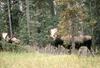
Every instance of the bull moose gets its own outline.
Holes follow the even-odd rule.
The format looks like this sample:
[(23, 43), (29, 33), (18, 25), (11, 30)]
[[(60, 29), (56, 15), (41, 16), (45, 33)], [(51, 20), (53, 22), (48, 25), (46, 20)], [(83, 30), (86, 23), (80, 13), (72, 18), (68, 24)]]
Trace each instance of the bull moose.
[(64, 43), (64, 42), (61, 38), (61, 36), (57, 34), (58, 30), (57, 28), (54, 28), (50, 30), (50, 36), (53, 40), (51, 44), (55, 46), (56, 47), (60, 46), (58, 45), (63, 45)]

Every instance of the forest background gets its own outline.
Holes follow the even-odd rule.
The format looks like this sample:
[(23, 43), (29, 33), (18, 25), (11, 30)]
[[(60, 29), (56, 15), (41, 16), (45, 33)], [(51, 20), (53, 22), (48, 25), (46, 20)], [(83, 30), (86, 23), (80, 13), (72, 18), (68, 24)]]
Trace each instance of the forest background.
[[(0, 32), (10, 32), (9, 29), (9, 15), (8, 11), (10, 8), (11, 12), (11, 18), (12, 24), (11, 22), (12, 28), (12, 34), (15, 34), (21, 41), (21, 43), (26, 45), (27, 44), (31, 45), (46, 46), (51, 41), (50, 34), (50, 29), (53, 28), (57, 27), (59, 30), (59, 34), (63, 36), (65, 36), (71, 34), (78, 35), (78, 31), (80, 31), (85, 34), (91, 35), (93, 38), (93, 45), (98, 46), (100, 45), (100, 22), (99, 24), (100, 18), (100, 1), (98, 0), (0, 0)], [(8, 9), (8, 4), (11, 7), (9, 8)]]

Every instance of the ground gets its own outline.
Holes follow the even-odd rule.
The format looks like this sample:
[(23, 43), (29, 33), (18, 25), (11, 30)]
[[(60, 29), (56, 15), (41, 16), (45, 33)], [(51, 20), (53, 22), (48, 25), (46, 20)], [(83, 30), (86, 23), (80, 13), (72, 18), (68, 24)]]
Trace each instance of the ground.
[(31, 53), (24, 53), (26, 52), (21, 53), (7, 52), (0, 52), (0, 68), (100, 68), (100, 58), (99, 56), (91, 57), (85, 57), (84, 55), (84, 57), (72, 55), (55, 55), (45, 54), (41, 54), (37, 52)]

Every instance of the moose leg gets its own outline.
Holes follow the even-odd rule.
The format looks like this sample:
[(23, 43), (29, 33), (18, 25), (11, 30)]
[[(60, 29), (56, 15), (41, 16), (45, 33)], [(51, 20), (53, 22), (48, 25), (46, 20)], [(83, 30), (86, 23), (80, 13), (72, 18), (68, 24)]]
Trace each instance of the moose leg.
[(86, 45), (90, 52), (92, 56), (94, 56), (94, 52), (91, 46), (92, 46), (92, 40), (88, 40), (84, 42), (84, 45)]
[(91, 47), (89, 48), (88, 48), (92, 56), (96, 56), (94, 54), (93, 48)]

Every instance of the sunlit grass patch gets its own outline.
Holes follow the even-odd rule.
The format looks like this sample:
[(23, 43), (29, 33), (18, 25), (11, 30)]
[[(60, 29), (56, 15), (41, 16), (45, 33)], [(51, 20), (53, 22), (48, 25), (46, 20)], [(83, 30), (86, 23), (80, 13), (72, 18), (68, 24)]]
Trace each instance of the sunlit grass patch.
[(100, 66), (100, 58), (96, 56), (97, 57), (80, 57), (73, 55), (52, 55), (46, 54), (32, 53), (18, 53), (4, 52), (0, 52), (0, 68), (99, 68)]

